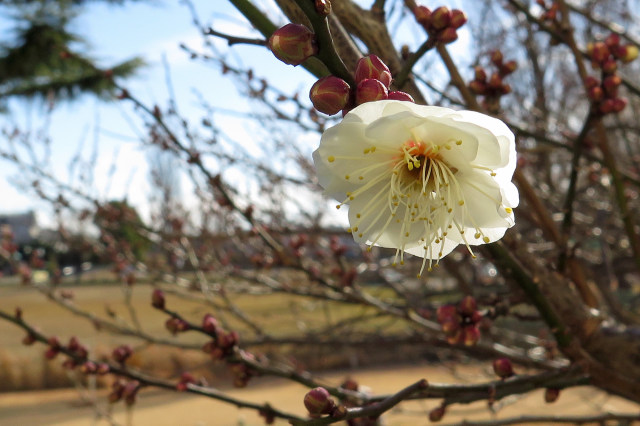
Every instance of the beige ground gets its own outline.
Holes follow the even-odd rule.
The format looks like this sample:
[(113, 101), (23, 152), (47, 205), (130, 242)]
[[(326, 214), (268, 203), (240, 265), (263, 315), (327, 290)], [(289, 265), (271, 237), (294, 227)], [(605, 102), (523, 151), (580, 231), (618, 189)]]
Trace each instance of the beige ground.
[[(132, 425), (229, 426), (265, 424), (252, 411), (238, 409), (227, 404), (201, 397), (152, 390), (142, 394), (131, 415)], [(96, 421), (91, 407), (78, 401), (78, 391), (72, 390), (0, 394), (0, 425), (13, 426), (63, 425), (70, 426), (107, 425), (106, 420)], [(495, 418), (501, 418), (526, 414), (560, 414), (587, 415), (606, 411), (632, 413), (640, 413), (640, 406), (605, 394), (590, 388), (578, 388), (563, 392), (555, 404), (544, 404), (541, 390), (522, 397), (513, 397), (496, 404), (500, 409)], [(454, 373), (443, 367), (426, 366), (405, 366), (389, 369), (333, 372), (324, 377), (335, 384), (349, 374), (377, 392), (384, 393), (394, 391), (423, 377), (433, 382), (460, 383), (487, 379), (481, 366), (458, 368)], [(300, 414), (304, 412), (302, 401), (305, 390), (298, 385), (272, 380), (256, 381), (249, 388), (229, 392), (234, 396), (258, 402), (270, 401), (274, 406)], [(428, 425), (427, 413), (437, 405), (436, 401), (405, 403), (385, 416), (387, 425)], [(466, 406), (452, 406), (443, 420), (448, 423), (460, 421), (464, 419), (487, 420), (494, 416), (486, 409), (486, 403), (476, 403)], [(114, 406), (113, 417), (119, 424), (127, 424), (127, 415), (122, 403)], [(100, 409), (106, 408), (105, 397), (101, 393), (97, 399)], [(284, 426), (284, 420), (275, 423)]]

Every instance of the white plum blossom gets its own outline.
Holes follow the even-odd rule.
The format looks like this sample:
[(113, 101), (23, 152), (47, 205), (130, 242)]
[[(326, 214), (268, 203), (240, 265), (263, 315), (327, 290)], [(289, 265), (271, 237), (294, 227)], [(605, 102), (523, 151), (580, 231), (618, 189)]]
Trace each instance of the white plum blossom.
[(471, 246), (498, 241), (514, 223), (513, 208), (517, 206), (519, 199), (517, 190), (511, 181), (516, 165), (515, 136), (502, 121), (474, 111), (458, 111), (441, 107), (416, 105), (410, 102), (384, 100), (363, 104), (350, 111), (340, 123), (324, 131), (319, 147), (313, 154), (319, 181), (329, 195), (342, 202), (336, 206), (349, 205), (349, 230), (357, 242), (396, 249), (396, 262), (404, 263), (404, 252), (423, 258), (420, 277), (428, 259), (428, 270), (461, 243), (473, 254)]

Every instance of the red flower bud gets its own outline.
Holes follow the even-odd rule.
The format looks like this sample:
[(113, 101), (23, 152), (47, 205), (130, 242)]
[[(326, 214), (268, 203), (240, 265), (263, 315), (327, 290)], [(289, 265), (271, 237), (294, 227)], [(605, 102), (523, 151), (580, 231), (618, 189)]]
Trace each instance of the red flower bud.
[(467, 295), (459, 302), (458, 309), (461, 314), (465, 315), (470, 316), (476, 312), (477, 308), (477, 302), (473, 296)]
[(614, 112), (615, 105), (615, 101), (613, 99), (609, 98), (601, 102), (599, 106), (599, 110), (601, 114), (607, 114), (609, 113)]
[(451, 11), (445, 6), (441, 6), (434, 10), (431, 16), (431, 25), (437, 30), (443, 29), (449, 25), (451, 21), (452, 16), (451, 15)]
[(486, 91), (486, 86), (484, 82), (477, 80), (472, 80), (469, 84), (469, 86), (470, 90), (476, 94), (481, 95), (485, 93)]
[(493, 73), (489, 79), (488, 84), (489, 87), (496, 90), (501, 88), (503, 84), (502, 79), (498, 73)]
[(471, 346), (475, 346), (480, 339), (481, 335), (479, 330), (476, 326), (472, 325), (466, 325), (463, 330), (463, 338), (462, 338), (464, 345), (469, 347)]
[(392, 91), (388, 93), (388, 99), (393, 100), (406, 101), (411, 102), (415, 102), (411, 95), (407, 93), (400, 91)]
[(115, 361), (122, 364), (123, 363), (133, 354), (133, 350), (130, 345), (123, 345), (114, 349), (112, 353), (112, 356)]
[(152, 294), (152, 306), (157, 309), (164, 309), (165, 307), (165, 298), (164, 294), (161, 290), (157, 289), (155, 289)]
[(444, 405), (442, 405), (432, 410), (429, 414), (429, 420), (432, 422), (436, 422), (440, 421), (443, 417), (446, 411), (446, 409)]
[(205, 314), (204, 319), (203, 317), (202, 327), (206, 333), (213, 334), (215, 334), (218, 328), (218, 323), (215, 317), (214, 317), (210, 314)]
[(446, 27), (446, 28), (439, 33), (438, 32), (437, 39), (442, 43), (447, 44), (457, 40), (458, 37), (456, 29), (452, 27)]
[(329, 392), (325, 389), (321, 387), (316, 388), (311, 390), (305, 395), (304, 400), (304, 404), (310, 414), (315, 416), (323, 414), (328, 414), (331, 412), (335, 405), (334, 401), (330, 397)]
[(458, 317), (458, 313), (457, 308), (455, 305), (443, 305), (445, 306), (440, 306), (437, 310), (436, 315), (437, 313), (437, 319), (439, 323), (443, 323), (446, 320), (453, 317)]
[(380, 81), (376, 79), (365, 79), (358, 84), (356, 92), (356, 103), (359, 105), (363, 103), (387, 99), (388, 97), (388, 92), (386, 86)]
[(516, 61), (514, 60), (510, 60), (505, 63), (501, 66), (500, 67), (500, 73), (504, 76), (508, 75), (512, 73), (516, 70), (518, 66)]
[(273, 33), (268, 41), (268, 46), (276, 57), (284, 63), (296, 66), (300, 64), (310, 57), (316, 54), (318, 50), (315, 40), (315, 35), (304, 25), (290, 23), (280, 28)]
[(620, 43), (620, 37), (617, 33), (612, 33), (605, 39), (605, 43), (613, 52), (613, 48), (617, 47)]
[(413, 11), (416, 21), (426, 28), (429, 28), (431, 25), (431, 20), (432, 14), (431, 10), (424, 6), (417, 6)]
[(356, 66), (355, 75), (355, 79), (357, 83), (367, 79), (376, 79), (383, 83), (387, 89), (390, 85), (392, 78), (390, 71), (386, 64), (377, 56), (372, 54), (359, 59)]
[(451, 16), (450, 27), (452, 27), (455, 29), (459, 28), (464, 25), (467, 21), (467, 17), (466, 15), (463, 11), (456, 9), (455, 9), (451, 11)]
[(487, 77), (487, 76), (486, 72), (482, 66), (476, 66), (475, 68), (474, 66), (474, 71), (475, 77), (474, 75), (475, 80), (482, 82), (486, 81)]
[(602, 100), (604, 96), (604, 92), (600, 86), (597, 86), (590, 88), (588, 92), (588, 97), (593, 101), (598, 102)]
[(331, 12), (331, 4), (329, 0), (315, 0), (315, 6), (316, 12), (319, 16), (324, 17), (328, 16)]
[(441, 327), (443, 332), (446, 334), (450, 335), (456, 333), (460, 328), (461, 327), (459, 318), (451, 317), (448, 318), (441, 322)]
[(624, 45), (626, 46), (621, 46), (616, 49), (616, 55), (623, 63), (627, 63), (631, 62), (637, 58), (639, 54), (639, 48), (634, 45)]
[(552, 403), (556, 401), (559, 397), (560, 393), (560, 389), (554, 388), (547, 388), (545, 391), (544, 398), (546, 403)]
[(588, 89), (590, 89), (593, 87), (599, 86), (600, 85), (600, 81), (596, 78), (592, 76), (588, 76), (585, 80), (585, 84)]
[(511, 361), (507, 358), (500, 358), (493, 361), (493, 370), (497, 376), (503, 379), (510, 377), (514, 375), (513, 367)]
[(27, 346), (31, 345), (36, 342), (36, 338), (33, 334), (29, 333), (22, 339), (22, 344)]
[(334, 76), (328, 76), (320, 79), (313, 85), (310, 91), (309, 96), (315, 108), (319, 111), (328, 115), (333, 115), (346, 107), (349, 101), (350, 95), (350, 86), (343, 80)]
[(597, 42), (593, 44), (593, 48), (591, 53), (591, 57), (594, 62), (601, 64), (608, 58), (610, 54), (610, 50), (604, 42)]
[(623, 111), (626, 106), (628, 102), (626, 98), (614, 98), (613, 101), (613, 112), (617, 113)]
[(615, 75), (611, 75), (611, 76), (606, 77), (603, 82), (603, 86), (606, 93), (610, 96), (615, 96), (616, 93), (618, 88), (622, 82), (621, 78), (619, 76)]
[(617, 63), (615, 59), (611, 58), (609, 59), (608, 59), (603, 63), (601, 67), (604, 73), (607, 74), (614, 74), (617, 70)]

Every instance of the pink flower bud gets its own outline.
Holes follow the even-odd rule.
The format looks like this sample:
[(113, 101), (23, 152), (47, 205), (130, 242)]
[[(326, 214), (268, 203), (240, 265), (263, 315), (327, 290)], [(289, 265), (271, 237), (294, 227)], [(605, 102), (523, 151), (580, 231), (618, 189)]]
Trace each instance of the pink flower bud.
[(608, 58), (610, 54), (610, 50), (604, 42), (597, 42), (593, 44), (593, 48), (591, 53), (591, 57), (594, 62), (601, 64)]
[(388, 98), (388, 91), (385, 85), (380, 81), (376, 79), (365, 79), (358, 84), (356, 92), (356, 103), (359, 105), (368, 102), (383, 100)]
[(388, 99), (393, 100), (406, 101), (416, 103), (410, 94), (400, 91), (392, 91), (388, 93)]
[(465, 315), (470, 316), (476, 312), (477, 308), (477, 303), (474, 297), (470, 295), (467, 295), (459, 302), (458, 309), (461, 314)]
[(164, 294), (161, 290), (157, 289), (155, 289), (152, 294), (152, 306), (157, 309), (164, 309), (165, 307), (165, 298)]
[(432, 422), (436, 422), (440, 421), (443, 417), (446, 411), (446, 409), (444, 405), (442, 405), (432, 410), (429, 414), (429, 420)]
[(346, 107), (349, 101), (350, 95), (350, 87), (346, 81), (334, 76), (328, 76), (320, 79), (313, 85), (310, 91), (309, 96), (315, 108), (319, 111), (328, 115), (333, 115)]
[(560, 389), (554, 388), (547, 388), (545, 391), (544, 398), (546, 403), (552, 403), (556, 401), (559, 397), (560, 393)]
[(305, 395), (304, 400), (304, 404), (310, 414), (315, 416), (323, 414), (328, 414), (331, 412), (335, 405), (334, 401), (330, 397), (329, 392), (325, 389), (321, 387), (316, 388), (311, 390)]
[(123, 363), (133, 354), (133, 350), (130, 345), (123, 345), (114, 349), (112, 353), (112, 356), (115, 361), (122, 364)]
[(456, 29), (452, 27), (446, 27), (445, 29), (438, 33), (437, 38), (441, 43), (447, 44), (457, 40), (458, 37)]
[(431, 22), (432, 13), (430, 9), (424, 6), (417, 6), (413, 11), (416, 21), (426, 28), (430, 28)]
[(87, 361), (81, 365), (79, 369), (83, 374), (92, 374), (96, 373), (97, 369), (97, 368), (96, 364), (91, 361)]
[(475, 80), (482, 82), (486, 81), (487, 77), (487, 76), (486, 72), (482, 66), (478, 66), (474, 67), (474, 76)]
[(390, 86), (392, 78), (390, 71), (386, 64), (377, 56), (372, 54), (359, 59), (356, 66), (355, 75), (355, 79), (357, 83), (367, 79), (376, 79), (383, 83), (387, 89)]
[(464, 25), (467, 21), (467, 17), (466, 15), (463, 11), (456, 9), (455, 9), (451, 11), (451, 16), (450, 27), (452, 27), (455, 29), (459, 28)]
[(268, 40), (268, 46), (276, 57), (284, 63), (296, 66), (303, 62), (311, 56), (317, 54), (318, 49), (315, 40), (315, 35), (304, 25), (290, 23), (276, 30)]
[(500, 358), (493, 361), (493, 370), (497, 376), (503, 379), (510, 377), (514, 375), (513, 367), (511, 361), (507, 358)]
[(211, 335), (215, 334), (218, 328), (218, 323), (215, 317), (214, 317), (210, 314), (205, 314), (204, 319), (203, 317), (202, 327), (206, 333), (213, 334)]
[(431, 25), (437, 30), (443, 29), (449, 25), (451, 21), (452, 16), (451, 15), (451, 11), (445, 6), (441, 6), (434, 10), (431, 17)]

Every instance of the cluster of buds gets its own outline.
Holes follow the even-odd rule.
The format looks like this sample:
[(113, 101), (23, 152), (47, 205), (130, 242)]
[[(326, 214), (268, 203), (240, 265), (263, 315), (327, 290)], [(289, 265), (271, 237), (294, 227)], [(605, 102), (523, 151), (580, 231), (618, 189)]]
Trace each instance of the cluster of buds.
[(117, 362), (120, 364), (124, 364), (129, 357), (133, 354), (133, 350), (131, 346), (129, 345), (121, 345), (113, 350), (112, 354), (112, 358)]
[(187, 322), (181, 318), (174, 316), (170, 318), (165, 322), (165, 328), (169, 331), (174, 335), (190, 330), (190, 326), (188, 322)]
[(489, 78), (484, 67), (478, 65), (474, 69), (474, 79), (468, 85), (469, 89), (477, 95), (485, 96), (484, 101), (488, 109), (493, 110), (497, 109), (501, 96), (505, 95), (511, 92), (511, 86), (503, 81), (503, 79), (514, 72), (517, 68), (517, 62), (514, 60), (505, 61), (502, 53), (499, 49), (491, 53), (491, 63), (496, 69)]
[(515, 374), (513, 368), (511, 361), (507, 358), (500, 358), (495, 360), (494, 360), (492, 365), (494, 372), (497, 376), (503, 380), (512, 376)]
[(289, 246), (293, 252), (293, 255), (298, 258), (302, 257), (304, 250), (304, 246), (308, 243), (309, 237), (305, 234), (299, 234), (294, 236), (293, 236), (289, 242)]
[(472, 346), (476, 344), (480, 338), (479, 324), (483, 317), (477, 309), (477, 304), (475, 300), (472, 296), (467, 296), (460, 301), (458, 305), (449, 305), (441, 306), (437, 311), (437, 319), (450, 344), (463, 344), (467, 346)]
[(309, 413), (312, 418), (317, 418), (323, 415), (327, 414), (333, 417), (340, 416), (341, 406), (338, 406), (330, 396), (329, 392), (324, 387), (318, 387), (308, 391), (304, 398), (304, 404)]
[[(79, 365), (84, 364), (87, 359), (88, 355), (88, 351), (86, 347), (80, 343), (78, 339), (74, 336), (69, 339), (66, 349), (70, 352), (70, 358), (66, 360), (63, 364), (64, 368), (73, 369)], [(93, 373), (94, 371), (90, 371)]]
[(46, 351), (45, 352), (45, 358), (50, 360), (55, 358), (58, 354), (61, 351), (62, 347), (58, 338), (54, 336), (53, 336), (48, 339), (47, 343), (48, 347)]
[(368, 102), (388, 99), (414, 102), (413, 98), (409, 94), (399, 91), (391, 91), (390, 87), (392, 80), (392, 76), (388, 67), (378, 56), (371, 54), (359, 59), (354, 75), (355, 89), (350, 86), (345, 80), (332, 75), (320, 79), (312, 86), (309, 95), (314, 107), (319, 111), (328, 115), (332, 115), (342, 111), (344, 115), (355, 106)]
[(202, 350), (206, 353), (210, 354), (214, 360), (221, 360), (226, 358), (233, 354), (235, 348), (239, 341), (239, 334), (235, 331), (227, 332), (222, 329), (215, 318), (209, 314), (205, 314), (202, 325), (203, 331), (213, 337), (215, 338), (208, 342), (203, 346)]
[(79, 371), (84, 374), (90, 375), (95, 374), (100, 375), (104, 375), (110, 372), (110, 368), (108, 364), (104, 363), (99, 363), (97, 364), (92, 361), (86, 361), (79, 367)]
[(268, 41), (268, 47), (278, 59), (287, 64), (296, 66), (302, 63), (310, 57), (318, 54), (318, 48), (314, 33), (304, 25), (290, 23), (274, 31)]
[(108, 399), (110, 403), (115, 403), (124, 398), (125, 403), (130, 406), (134, 404), (136, 401), (137, 394), (140, 388), (140, 382), (136, 380), (130, 381), (124, 381), (123, 378), (115, 381), (112, 385), (112, 389), (110, 394), (108, 395)]
[(451, 10), (443, 5), (432, 11), (428, 8), (424, 6), (416, 6), (413, 11), (416, 20), (428, 33), (430, 37), (436, 37), (437, 41), (447, 44), (458, 39), (457, 30), (467, 22), (467, 16), (463, 11), (456, 9)]
[(617, 74), (618, 62), (629, 63), (638, 57), (638, 47), (631, 45), (621, 45), (620, 38), (617, 34), (612, 33), (603, 41), (588, 44), (587, 51), (594, 69), (600, 69), (602, 73), (602, 82), (596, 78), (591, 76), (586, 79), (585, 83), (589, 98), (598, 112), (602, 114), (617, 113), (621, 112), (627, 105), (627, 99), (618, 96), (618, 89), (623, 80)]

